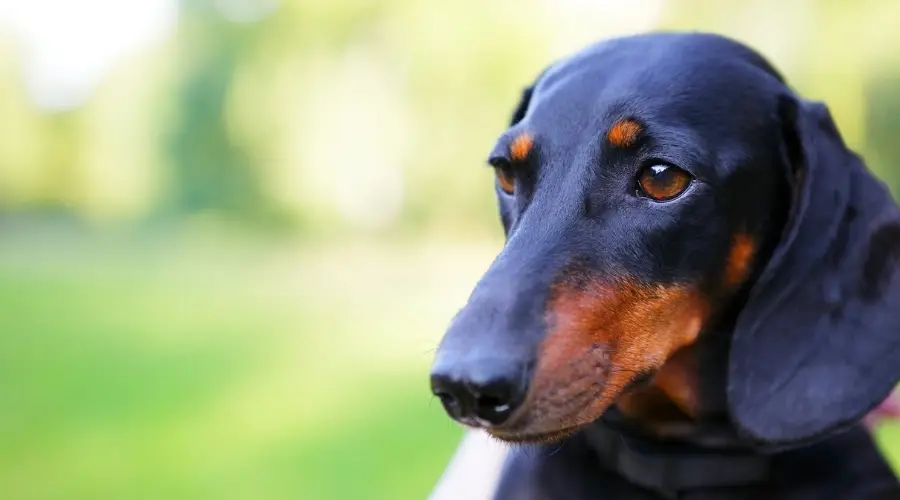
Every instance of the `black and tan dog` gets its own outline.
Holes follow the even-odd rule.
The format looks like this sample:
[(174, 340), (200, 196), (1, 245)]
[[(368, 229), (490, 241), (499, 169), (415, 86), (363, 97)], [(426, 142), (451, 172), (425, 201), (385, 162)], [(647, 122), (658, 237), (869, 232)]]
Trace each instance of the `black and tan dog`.
[(524, 94), (511, 123), (490, 154), (507, 243), (444, 335), (432, 369), (431, 386), (453, 419), (517, 444), (506, 462), (496, 499), (704, 499), (733, 498), (798, 499), (900, 498), (900, 485), (858, 420), (887, 396), (900, 375), (900, 212), (887, 190), (844, 144), (825, 106), (799, 98), (761, 56), (738, 43), (716, 35), (661, 33), (615, 39), (596, 44), (546, 69)]

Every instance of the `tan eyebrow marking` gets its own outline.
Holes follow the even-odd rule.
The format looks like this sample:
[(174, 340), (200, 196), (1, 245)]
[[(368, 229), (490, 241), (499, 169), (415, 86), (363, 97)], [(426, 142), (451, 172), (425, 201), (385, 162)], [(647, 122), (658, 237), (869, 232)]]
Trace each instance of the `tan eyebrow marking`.
[(622, 119), (611, 126), (607, 134), (607, 138), (613, 146), (622, 148), (632, 146), (636, 143), (638, 136), (642, 130), (641, 125), (635, 121), (630, 119)]
[(525, 160), (532, 149), (533, 145), (533, 137), (531, 133), (523, 132), (516, 137), (512, 142), (510, 146), (510, 151), (511, 159), (515, 161), (521, 161)]

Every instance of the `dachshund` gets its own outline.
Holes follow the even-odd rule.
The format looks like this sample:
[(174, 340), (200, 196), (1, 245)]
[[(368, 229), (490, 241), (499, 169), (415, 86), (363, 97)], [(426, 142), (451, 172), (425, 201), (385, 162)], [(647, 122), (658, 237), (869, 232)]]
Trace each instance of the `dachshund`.
[(452, 419), (512, 445), (493, 495), (496, 500), (667, 499), (900, 499), (900, 483), (861, 422), (900, 381), (900, 211), (887, 188), (844, 143), (825, 104), (801, 98), (763, 56), (737, 41), (707, 33), (659, 32), (605, 39), (547, 67), (523, 93), (509, 126), (488, 154), (506, 243), (443, 335), (430, 372), (431, 389)]

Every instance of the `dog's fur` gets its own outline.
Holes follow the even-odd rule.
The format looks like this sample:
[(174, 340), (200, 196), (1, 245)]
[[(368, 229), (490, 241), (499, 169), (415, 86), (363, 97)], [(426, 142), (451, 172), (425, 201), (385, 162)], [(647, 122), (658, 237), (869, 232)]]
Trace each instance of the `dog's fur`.
[[(693, 499), (742, 498), (791, 499), (900, 498), (900, 486), (859, 420), (888, 395), (900, 376), (900, 212), (887, 190), (845, 145), (825, 106), (799, 98), (761, 56), (739, 43), (711, 34), (655, 33), (603, 41), (548, 67), (524, 93), (508, 130), (500, 137), (488, 160), (498, 171), (497, 195), (507, 243), (445, 334), (436, 356), (432, 381), (464, 378), (481, 369), (523, 380), (527, 390), (511, 417), (500, 422), (466, 419), (501, 440), (519, 443), (508, 458), (496, 499), (680, 498)], [(676, 476), (669, 487), (641, 483), (640, 473), (622, 473), (607, 441), (590, 438), (594, 430), (648, 447), (645, 455), (681, 461), (691, 453), (725, 454), (723, 446), (763, 459), (767, 472), (755, 481), (680, 487)], [(640, 179), (660, 164), (680, 174), (645, 186)]]

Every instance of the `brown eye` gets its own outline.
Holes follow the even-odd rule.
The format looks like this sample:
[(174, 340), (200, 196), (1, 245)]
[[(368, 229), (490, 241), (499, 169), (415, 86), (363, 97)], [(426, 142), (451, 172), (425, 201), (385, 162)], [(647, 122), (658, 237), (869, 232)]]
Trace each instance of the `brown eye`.
[(687, 172), (677, 167), (666, 165), (653, 165), (643, 169), (640, 173), (637, 182), (640, 193), (656, 201), (665, 201), (673, 199), (685, 191), (694, 178)]
[(515, 189), (515, 178), (513, 172), (508, 164), (496, 164), (494, 169), (498, 184), (503, 191), (507, 194), (513, 194)]

